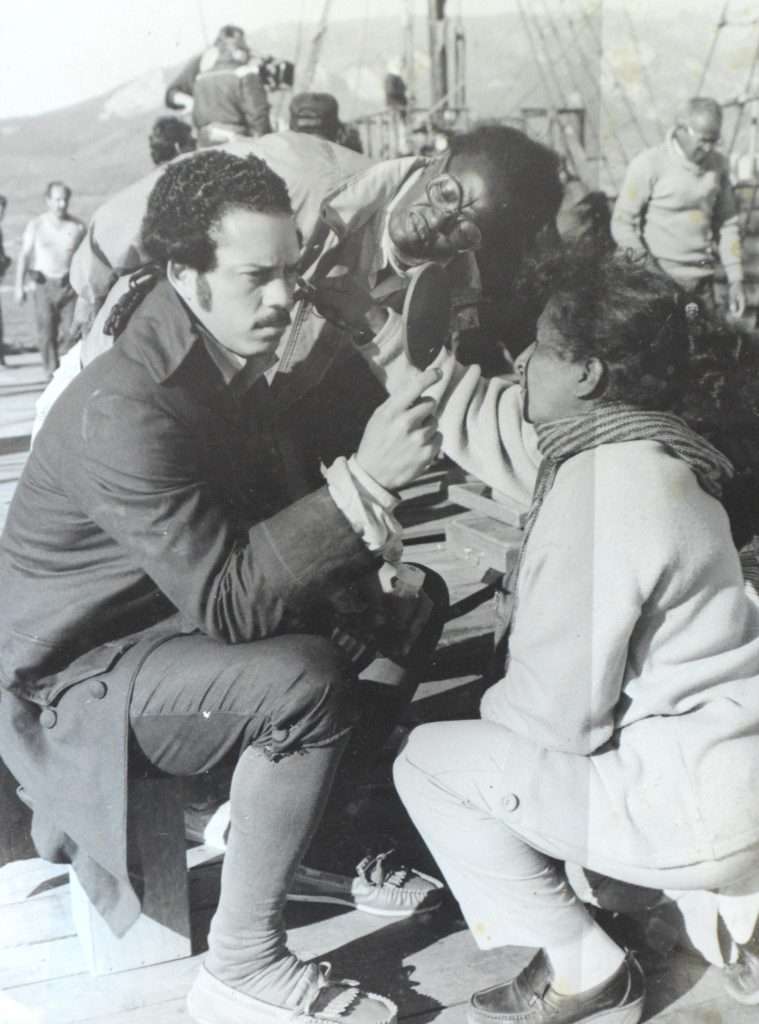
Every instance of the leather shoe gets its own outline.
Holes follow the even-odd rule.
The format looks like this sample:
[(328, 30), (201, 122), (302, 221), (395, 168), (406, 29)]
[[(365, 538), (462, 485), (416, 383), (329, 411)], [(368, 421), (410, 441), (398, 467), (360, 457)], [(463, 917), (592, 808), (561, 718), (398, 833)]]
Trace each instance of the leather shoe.
[(577, 995), (563, 995), (554, 991), (551, 985), (551, 967), (542, 950), (517, 977), (506, 983), (476, 993), (471, 997), (468, 1015), (469, 1024), (578, 1024), (589, 1022), (596, 1024), (638, 1024), (642, 1016), (645, 988), (643, 973), (635, 958), (628, 952), (622, 965), (605, 983)]
[(723, 986), (729, 996), (743, 1005), (759, 1005), (759, 941), (753, 940), (750, 944), (739, 946), (738, 960), (723, 967)]

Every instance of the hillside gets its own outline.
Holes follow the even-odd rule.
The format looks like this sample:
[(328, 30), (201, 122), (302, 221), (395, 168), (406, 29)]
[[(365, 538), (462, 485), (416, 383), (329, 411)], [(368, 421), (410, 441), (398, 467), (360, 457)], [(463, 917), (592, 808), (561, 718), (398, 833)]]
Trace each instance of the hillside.
[[(623, 80), (643, 132), (651, 142), (660, 136), (655, 107), (666, 122), (678, 102), (694, 90), (714, 29), (718, 10), (706, 4), (707, 15), (693, 16), (693, 6), (671, 3), (654, 19), (635, 24), (640, 45), (633, 47), (628, 22), (618, 15), (591, 22), (541, 17), (541, 35), (552, 59), (537, 66), (518, 16), (511, 14), (466, 19), (468, 50), (468, 101), (475, 117), (507, 116), (525, 105), (545, 105), (560, 88), (565, 102), (573, 102), (581, 90), (589, 109), (588, 146), (598, 148), (599, 88), (604, 88), (603, 146), (612, 161), (623, 163), (623, 153), (641, 148), (641, 134), (617, 86)], [(72, 210), (86, 219), (104, 197), (147, 172), (151, 166), (146, 142), (150, 124), (163, 111), (163, 91), (177, 68), (158, 69), (95, 99), (36, 117), (0, 121), (0, 190), (10, 197), (4, 232), (11, 249), (26, 219), (40, 208), (40, 196), (48, 180), (59, 177), (72, 184), (75, 195)], [(395, 18), (333, 23), (327, 36), (315, 87), (335, 93), (344, 119), (381, 108), (383, 102), (382, 81), (390, 59), (397, 55), (400, 45), (400, 28)], [(736, 94), (744, 84), (753, 36), (745, 30), (732, 34), (707, 85), (719, 99)], [(250, 38), (255, 51), (293, 59), (297, 57), (297, 27), (291, 24), (273, 27)], [(418, 99), (425, 103), (428, 71), (425, 26), (416, 21)], [(583, 55), (584, 80), (572, 78), (565, 54)], [(602, 69), (593, 57), (602, 37), (606, 59)], [(285, 97), (274, 95), (275, 109), (285, 116)], [(687, 33), (683, 34), (684, 10), (689, 12)], [(651, 100), (650, 85), (657, 96), (656, 106)]]

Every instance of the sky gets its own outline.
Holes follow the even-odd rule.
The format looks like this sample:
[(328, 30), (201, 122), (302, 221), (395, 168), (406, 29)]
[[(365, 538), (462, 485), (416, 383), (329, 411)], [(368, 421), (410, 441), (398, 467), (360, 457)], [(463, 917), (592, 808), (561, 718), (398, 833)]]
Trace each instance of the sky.
[[(0, 0), (0, 118), (23, 116), (66, 106), (102, 93), (149, 70), (175, 64), (197, 53), (223, 23), (240, 23), (248, 32), (274, 22), (315, 21), (325, 0), (4, 0)], [(331, 19), (401, 16), (405, 3), (410, 3), (415, 14), (422, 15), (427, 12), (427, 0), (332, 0)], [(477, 16), (517, 9), (517, 0), (447, 0), (448, 15)], [(603, 0), (612, 4), (626, 3), (637, 14), (645, 18), (659, 5), (673, 0)], [(723, 0), (687, 0), (689, 8), (717, 17)], [(595, 0), (567, 0), (592, 4)], [(533, 0), (523, 0), (528, 7)]]
[[(204, 46), (204, 27), (210, 42), (219, 27), (228, 22), (240, 24), (249, 32), (269, 23), (315, 21), (322, 9), (322, 0), (123, 0), (0, 0), (0, 117), (16, 117), (62, 107), (99, 94), (153, 68), (175, 64), (193, 55)], [(330, 17), (337, 19), (401, 15), (405, 0), (332, 0)], [(448, 13), (486, 14), (514, 8), (515, 0), (448, 0)], [(409, 0), (416, 14), (426, 13), (427, 0)]]

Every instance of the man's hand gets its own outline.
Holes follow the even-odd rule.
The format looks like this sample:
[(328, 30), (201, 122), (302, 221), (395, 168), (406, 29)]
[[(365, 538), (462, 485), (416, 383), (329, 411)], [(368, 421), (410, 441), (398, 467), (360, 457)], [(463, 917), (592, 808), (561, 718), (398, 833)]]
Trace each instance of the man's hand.
[(18, 305), (22, 305), (25, 301), (26, 296), (25, 294), (25, 290), (23, 285), (16, 285), (14, 289), (14, 300)]
[(729, 284), (728, 297), (728, 309), (731, 316), (737, 319), (744, 315), (746, 308), (747, 300), (743, 282), (737, 281)]
[(442, 438), (437, 429), (434, 400), (429, 397), (422, 397), (424, 391), (440, 379), (440, 371), (431, 367), (390, 397), (376, 409), (366, 426), (356, 456), (361, 467), (379, 484), (389, 490), (394, 491), (411, 481), (428, 466), (440, 450)]
[(347, 272), (336, 275), (315, 279), (309, 283), (314, 290), (310, 292), (310, 299), (319, 314), (329, 321), (350, 330), (364, 330), (368, 326), (377, 334), (387, 317), (386, 311), (375, 303), (369, 290)]

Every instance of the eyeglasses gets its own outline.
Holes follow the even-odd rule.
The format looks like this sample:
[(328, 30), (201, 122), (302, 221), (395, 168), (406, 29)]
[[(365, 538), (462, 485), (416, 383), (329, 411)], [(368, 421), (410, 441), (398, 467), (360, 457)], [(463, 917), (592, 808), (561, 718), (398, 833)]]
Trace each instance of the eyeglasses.
[(426, 195), (430, 205), (449, 216), (457, 217), (455, 224), (448, 236), (460, 253), (479, 248), (482, 243), (482, 234), (477, 224), (462, 213), (464, 197), (462, 185), (455, 177), (448, 173), (442, 173), (429, 181), (426, 186)]
[(712, 149), (719, 147), (722, 141), (721, 135), (717, 135), (716, 137), (708, 136), (704, 136), (695, 131), (690, 124), (686, 123), (685, 126), (687, 132), (698, 145), (705, 148)]

